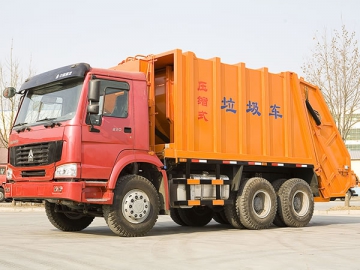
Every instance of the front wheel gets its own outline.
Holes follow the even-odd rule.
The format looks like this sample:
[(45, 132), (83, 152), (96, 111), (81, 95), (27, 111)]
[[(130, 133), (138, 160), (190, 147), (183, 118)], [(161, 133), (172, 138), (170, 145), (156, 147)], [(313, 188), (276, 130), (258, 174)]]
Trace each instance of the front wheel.
[(52, 225), (60, 230), (65, 231), (80, 231), (86, 228), (91, 224), (95, 217), (90, 216), (86, 216), (80, 213), (72, 212), (68, 207), (60, 205), (56, 206), (56, 204), (45, 201), (45, 211), (48, 218)]
[(287, 226), (292, 227), (302, 227), (307, 225), (310, 221), (312, 217), (314, 209), (314, 202), (312, 193), (310, 187), (307, 182), (301, 179), (295, 178), (286, 181), (281, 187), (278, 193), (279, 199), (279, 211), (282, 219)]
[(0, 202), (4, 202), (5, 200), (5, 196), (4, 189), (2, 188), (0, 188)]
[(119, 178), (114, 191), (113, 205), (103, 205), (103, 211), (104, 217), (110, 229), (116, 234), (120, 236), (133, 237), (144, 236), (151, 230), (157, 221), (160, 205), (158, 193), (153, 184), (147, 179), (138, 175), (127, 175)]

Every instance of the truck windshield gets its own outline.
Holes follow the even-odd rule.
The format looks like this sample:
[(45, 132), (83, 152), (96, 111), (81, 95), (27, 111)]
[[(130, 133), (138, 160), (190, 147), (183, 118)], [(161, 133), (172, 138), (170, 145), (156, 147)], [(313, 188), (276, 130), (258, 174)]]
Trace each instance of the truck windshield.
[(63, 121), (72, 119), (75, 114), (83, 83), (83, 81), (75, 81), (63, 81), (48, 85), (36, 87), (27, 91), (26, 93), (17, 118), (15, 122), (14, 126), (27, 125), (33, 125), (44, 124), (40, 122), (49, 120), (58, 121)]

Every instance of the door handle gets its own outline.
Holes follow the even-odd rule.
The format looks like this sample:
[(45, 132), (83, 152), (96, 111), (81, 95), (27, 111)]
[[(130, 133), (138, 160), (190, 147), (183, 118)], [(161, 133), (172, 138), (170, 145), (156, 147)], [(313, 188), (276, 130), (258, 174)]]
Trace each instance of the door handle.
[(124, 127), (124, 133), (131, 133), (131, 128), (129, 127)]

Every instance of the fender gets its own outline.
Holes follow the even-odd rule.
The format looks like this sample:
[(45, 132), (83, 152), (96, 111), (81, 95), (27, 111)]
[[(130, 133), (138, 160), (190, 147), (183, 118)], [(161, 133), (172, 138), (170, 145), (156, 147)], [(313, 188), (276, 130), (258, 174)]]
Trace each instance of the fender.
[(114, 189), (119, 175), (122, 170), (129, 164), (135, 162), (140, 162), (152, 164), (157, 167), (157, 168), (161, 173), (163, 177), (163, 184), (165, 192), (164, 196), (165, 200), (166, 208), (168, 208), (169, 202), (168, 180), (167, 176), (166, 171), (162, 169), (164, 165), (156, 155), (151, 155), (148, 151), (136, 150), (125, 150), (119, 153), (109, 179), (107, 188), (110, 190)]

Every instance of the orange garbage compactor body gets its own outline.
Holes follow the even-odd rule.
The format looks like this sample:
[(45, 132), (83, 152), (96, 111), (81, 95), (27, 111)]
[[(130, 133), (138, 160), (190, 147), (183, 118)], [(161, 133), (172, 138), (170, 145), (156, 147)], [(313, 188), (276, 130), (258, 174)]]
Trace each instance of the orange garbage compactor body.
[(111, 69), (143, 72), (147, 75), (149, 86), (150, 137), (150, 148), (162, 158), (184, 159), (189, 158), (202, 160), (215, 159), (220, 160), (254, 162), (258, 164), (269, 163), (281, 166), (285, 164), (294, 164), (313, 167), (318, 180), (319, 196), (314, 199), (317, 201), (328, 201), (330, 197), (343, 196), (349, 188), (355, 185), (355, 175), (351, 170), (350, 157), (319, 88), (306, 82), (291, 72), (269, 73), (267, 68), (257, 69), (248, 69), (243, 62), (231, 65), (222, 63), (219, 58), (205, 59), (197, 58), (193, 52), (183, 53), (180, 49), (165, 53), (143, 57), (130, 58)]

